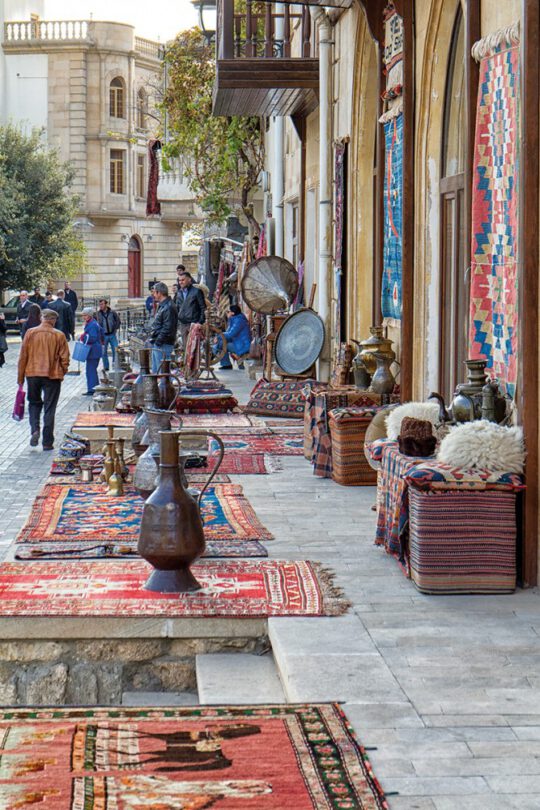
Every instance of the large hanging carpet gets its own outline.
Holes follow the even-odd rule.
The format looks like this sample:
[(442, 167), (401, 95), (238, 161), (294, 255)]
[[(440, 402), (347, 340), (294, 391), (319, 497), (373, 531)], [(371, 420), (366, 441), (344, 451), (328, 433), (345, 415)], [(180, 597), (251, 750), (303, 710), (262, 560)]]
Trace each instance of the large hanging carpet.
[(146, 562), (133, 560), (111, 561), (48, 561), (3, 563), (0, 567), (0, 616), (82, 616), (149, 617), (154, 616), (192, 618), (199, 617), (226, 617), (311, 616), (340, 615), (346, 611), (348, 604), (333, 584), (333, 575), (316, 563), (306, 561), (242, 560), (206, 560), (192, 565), (192, 572), (201, 585), (201, 590), (187, 594), (165, 594), (144, 590), (144, 585), (152, 569)]
[(0, 711), (0, 791), (5, 809), (38, 807), (44, 810), (217, 810), (285, 810), (381, 810), (388, 807), (365, 753), (339, 706), (314, 704), (241, 707), (12, 709)]
[[(120, 543), (93, 543), (89, 542), (67, 543), (54, 542), (50, 543), (41, 542), (37, 544), (24, 543), (16, 547), (15, 560), (30, 560), (45, 559), (49, 560), (68, 559), (140, 559), (136, 542)], [(251, 540), (207, 540), (203, 558), (254, 557), (267, 557), (268, 553), (266, 549), (260, 542)]]
[[(16, 542), (55, 542), (72, 543), (82, 541), (97, 543), (135, 543), (138, 538), (144, 500), (131, 488), (127, 486), (123, 497), (111, 497), (104, 485), (61, 485), (47, 484), (34, 502), (28, 521), (19, 534)], [(240, 486), (232, 484), (221, 484), (208, 487), (202, 498), (202, 514), (206, 539), (215, 541), (254, 540), (272, 540), (272, 535), (260, 522)]]

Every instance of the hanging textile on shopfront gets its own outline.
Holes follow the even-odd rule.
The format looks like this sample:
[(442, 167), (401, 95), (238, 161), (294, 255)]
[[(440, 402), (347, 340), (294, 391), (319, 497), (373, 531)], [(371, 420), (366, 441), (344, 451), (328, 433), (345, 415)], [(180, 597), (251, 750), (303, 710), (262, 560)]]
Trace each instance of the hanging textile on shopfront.
[(335, 169), (334, 173), (335, 193), (335, 207), (334, 216), (335, 226), (334, 243), (335, 247), (334, 266), (335, 290), (335, 319), (336, 339), (339, 339), (341, 320), (343, 263), (343, 248), (345, 205), (345, 177), (346, 143), (338, 142), (335, 146)]
[(477, 107), (472, 202), (471, 283), (470, 298), (470, 356), (474, 359), (487, 359), (488, 367), (510, 395), (514, 394), (517, 376), (518, 322), (518, 277), (517, 272), (519, 169), (519, 30), (517, 25), (492, 35), (476, 43), (471, 53), (480, 63), (479, 90)]
[(383, 59), (385, 67), (386, 81), (386, 88), (383, 94), (383, 100), (388, 101), (402, 95), (403, 75), (403, 21), (395, 9), (394, 5), (391, 1), (386, 7), (383, 14), (384, 24), (384, 46)]
[(403, 198), (403, 113), (393, 116), (384, 123), (385, 149), (384, 212), (384, 237), (382, 295), (382, 317), (394, 321), (400, 321), (402, 308), (402, 220)]

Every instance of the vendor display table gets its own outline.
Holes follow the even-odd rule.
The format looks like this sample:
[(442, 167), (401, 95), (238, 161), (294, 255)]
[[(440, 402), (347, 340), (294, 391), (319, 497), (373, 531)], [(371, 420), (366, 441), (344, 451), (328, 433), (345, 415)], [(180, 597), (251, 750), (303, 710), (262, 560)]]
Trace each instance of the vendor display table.
[(305, 456), (314, 464), (314, 476), (330, 478), (332, 474), (332, 445), (329, 427), (328, 415), (331, 410), (354, 405), (370, 408), (380, 405), (381, 399), (379, 395), (361, 391), (351, 386), (323, 391), (305, 390), (306, 401), (304, 416), (305, 431), (306, 435)]
[(380, 462), (377, 497), (378, 512), (375, 542), (398, 559), (419, 590), (426, 593), (504, 593), (514, 590), (516, 577), (516, 493), (523, 488), (520, 476), (507, 473), (495, 473), (485, 470), (468, 470), (454, 469), (433, 459), (411, 457), (400, 454), (397, 442), (381, 439), (369, 446), (371, 457)]

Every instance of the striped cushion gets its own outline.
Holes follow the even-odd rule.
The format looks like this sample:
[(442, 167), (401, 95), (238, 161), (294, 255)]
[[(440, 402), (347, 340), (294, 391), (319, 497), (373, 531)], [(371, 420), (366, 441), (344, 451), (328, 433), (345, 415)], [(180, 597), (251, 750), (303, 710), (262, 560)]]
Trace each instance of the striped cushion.
[(453, 491), (441, 492), (423, 491), (410, 487), (409, 492), (409, 553), (410, 575), (419, 590), (426, 593), (503, 593), (515, 590), (516, 572), (516, 534), (515, 493), (506, 491)]

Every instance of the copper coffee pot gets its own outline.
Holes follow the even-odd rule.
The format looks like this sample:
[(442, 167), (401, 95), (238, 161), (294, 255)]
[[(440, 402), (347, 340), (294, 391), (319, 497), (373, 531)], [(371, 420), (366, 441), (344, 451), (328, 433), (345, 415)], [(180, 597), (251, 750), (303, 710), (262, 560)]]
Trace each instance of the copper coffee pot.
[(199, 590), (201, 586), (190, 571), (191, 564), (204, 552), (205, 544), (203, 525), (198, 502), (191, 496), (182, 483), (179, 459), (179, 433), (175, 431), (161, 431), (160, 436), (160, 470), (158, 486), (144, 504), (138, 544), (138, 553), (153, 566), (154, 570), (144, 586), (147, 590), (169, 593), (181, 593)]

